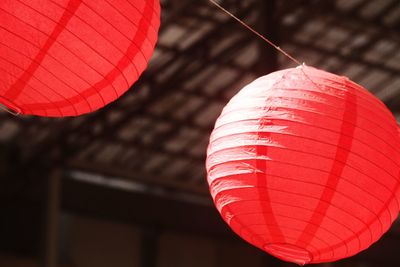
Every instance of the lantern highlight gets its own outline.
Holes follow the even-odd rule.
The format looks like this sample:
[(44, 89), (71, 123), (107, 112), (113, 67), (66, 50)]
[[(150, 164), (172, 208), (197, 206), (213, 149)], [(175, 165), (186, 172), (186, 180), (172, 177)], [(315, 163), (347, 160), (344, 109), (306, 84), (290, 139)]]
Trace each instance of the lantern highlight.
[(95, 1), (87, 0), (64, 0), (60, 1), (42, 0), (38, 1), (22, 0), (5, 0), (0, 3), (0, 81), (0, 103), (19, 113), (53, 117), (75, 116), (94, 111), (117, 99), (134, 83), (145, 69), (153, 53), (157, 39), (160, 20), (160, 9), (159, 0), (120, 0), (116, 1), (102, 0)]
[(310, 263), (330, 262), (351, 256), (367, 248), (384, 234), (398, 215), (399, 207), (400, 140), (395, 119), (383, 103), (362, 87), (346, 78), (307, 66), (302, 66), (272, 73), (256, 80), (242, 89), (224, 108), (211, 135), (207, 153), (206, 165), (210, 190), (216, 206), (225, 222), (242, 238), (257, 247), (283, 260), (303, 265)]

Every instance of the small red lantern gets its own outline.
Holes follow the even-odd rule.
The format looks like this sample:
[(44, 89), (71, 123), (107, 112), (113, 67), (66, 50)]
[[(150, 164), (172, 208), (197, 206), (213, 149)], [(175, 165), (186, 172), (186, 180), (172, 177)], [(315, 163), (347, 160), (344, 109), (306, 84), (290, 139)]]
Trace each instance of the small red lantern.
[(0, 90), (0, 103), (19, 113), (53, 117), (74, 116), (90, 112), (98, 109), (120, 97), (138, 78), (144, 70), (152, 55), (157, 38), (160, 21), (160, 11), (159, 0), (120, 0), (116, 1), (102, 0), (95, 1), (79, 0), (52, 1), (48, 0), (35, 1), (25, 0), (2, 0), (0, 4)]
[(302, 66), (272, 73), (256, 80), (243, 89), (228, 103), (217, 121), (211, 136), (207, 154), (208, 183), (216, 206), (226, 223), (245, 240), (259, 248), (281, 259), (303, 265), (309, 263), (329, 262), (351, 256), (367, 248), (381, 237), (397, 217), (399, 209), (400, 140), (395, 119), (385, 105), (366, 90), (348, 79), (313, 68)]

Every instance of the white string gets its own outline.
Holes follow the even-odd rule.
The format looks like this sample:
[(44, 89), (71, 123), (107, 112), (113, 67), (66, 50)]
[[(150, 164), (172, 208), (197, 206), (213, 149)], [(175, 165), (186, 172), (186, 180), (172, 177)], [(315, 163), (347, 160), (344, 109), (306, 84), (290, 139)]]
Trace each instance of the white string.
[(213, 0), (209, 0), (209, 1), (221, 10), (233, 18), (241, 24), (246, 28), (252, 32), (267, 43), (272, 46), (277, 50), (283, 54), (298, 65), (301, 65), (301, 63), (296, 59), (288, 53), (278, 46), (271, 41), (267, 38), (258, 32), (250, 26), (241, 20), (223, 7), (215, 1)]
[(15, 111), (11, 109), (0, 103), (0, 109), (12, 115), (17, 117), (18, 116), (21, 114), (20, 111)]

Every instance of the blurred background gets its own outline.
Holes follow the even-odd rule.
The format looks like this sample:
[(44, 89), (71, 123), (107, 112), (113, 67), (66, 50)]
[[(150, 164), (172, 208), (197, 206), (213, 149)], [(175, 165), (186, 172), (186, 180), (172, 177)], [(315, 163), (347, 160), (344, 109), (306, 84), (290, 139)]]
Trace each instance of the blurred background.
[[(205, 0), (162, 0), (162, 23), (157, 48), (149, 68), (131, 90), (116, 102), (97, 112), (77, 118), (49, 119), (30, 117), (16, 117), (0, 111), (0, 267), (15, 267), (229, 267), (294, 266), (275, 259), (237, 238), (224, 223), (214, 207), (206, 185), (205, 156), (209, 135), (222, 108), (235, 93), (255, 78), (275, 70), (295, 66), (290, 61)], [(221, 4), (306, 64), (347, 76), (370, 90), (378, 97), (400, 118), (400, 0), (222, 0)], [(337, 266), (368, 267), (377, 266), (400, 267), (400, 224), (395, 223), (389, 233), (369, 249), (350, 259), (317, 266)]]

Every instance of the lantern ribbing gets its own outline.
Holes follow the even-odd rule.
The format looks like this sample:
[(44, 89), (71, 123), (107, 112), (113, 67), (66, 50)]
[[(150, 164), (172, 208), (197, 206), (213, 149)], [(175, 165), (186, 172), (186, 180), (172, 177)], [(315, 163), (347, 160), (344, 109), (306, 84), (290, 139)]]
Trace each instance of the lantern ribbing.
[(362, 87), (343, 77), (305, 66), (276, 72), (260, 78), (243, 88), (226, 106), (216, 123), (210, 138), (206, 162), (210, 190), (216, 206), (223, 218), (235, 232), (248, 242), (284, 260), (302, 264), (334, 261), (356, 254), (378, 240), (396, 218), (399, 210), (400, 141), (396, 121), (384, 104)]
[(160, 20), (160, 11), (159, 0), (128, 0), (116, 1), (102, 0), (98, 1), (72, 0), (57, 2), (49, 0), (44, 1), (8, 0), (0, 3), (0, 31), (2, 35), (0, 42), (0, 70), (1, 74), (0, 93), (0, 103), (20, 113), (54, 117), (75, 116), (94, 111), (115, 100), (128, 90), (146, 68), (153, 52), (157, 37)]

